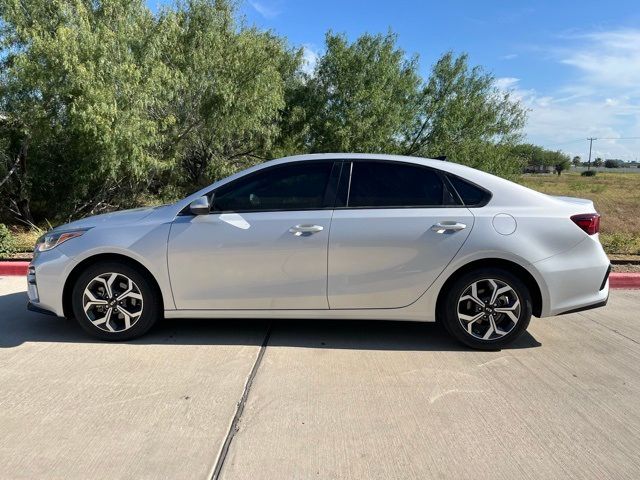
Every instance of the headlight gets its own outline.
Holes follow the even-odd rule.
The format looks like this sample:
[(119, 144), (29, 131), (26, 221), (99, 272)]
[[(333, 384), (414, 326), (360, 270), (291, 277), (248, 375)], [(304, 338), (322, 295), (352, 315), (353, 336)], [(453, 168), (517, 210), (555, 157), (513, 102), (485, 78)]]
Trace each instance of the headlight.
[(35, 248), (35, 252), (42, 252), (50, 250), (63, 243), (73, 238), (83, 235), (89, 229), (80, 229), (78, 230), (56, 232), (48, 233), (40, 237), (37, 242)]

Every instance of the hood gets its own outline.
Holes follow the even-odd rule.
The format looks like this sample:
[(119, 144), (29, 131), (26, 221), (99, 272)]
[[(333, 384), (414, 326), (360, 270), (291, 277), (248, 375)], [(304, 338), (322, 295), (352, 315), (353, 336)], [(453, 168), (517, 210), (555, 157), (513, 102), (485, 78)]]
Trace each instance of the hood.
[(124, 225), (134, 223), (141, 221), (157, 210), (167, 206), (158, 206), (156, 207), (147, 207), (118, 211), (89, 217), (61, 225), (53, 229), (53, 231), (70, 230), (70, 229), (98, 227), (102, 225), (109, 224), (109, 226), (120, 225)]

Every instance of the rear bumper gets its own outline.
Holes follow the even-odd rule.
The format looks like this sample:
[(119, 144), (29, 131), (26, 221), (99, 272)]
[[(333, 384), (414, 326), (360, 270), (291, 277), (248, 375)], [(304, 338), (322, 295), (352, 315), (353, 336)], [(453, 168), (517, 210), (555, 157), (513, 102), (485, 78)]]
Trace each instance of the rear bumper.
[(609, 297), (607, 295), (607, 298), (603, 301), (594, 304), (581, 307), (566, 311), (560, 313), (557, 315), (562, 315), (581, 312), (606, 306)]
[(550, 316), (601, 307), (606, 304), (609, 294), (609, 274), (611, 270), (610, 262), (603, 249), (597, 237), (588, 237), (570, 250), (564, 252), (533, 264), (544, 280), (548, 293), (548, 300), (543, 302), (542, 317)]

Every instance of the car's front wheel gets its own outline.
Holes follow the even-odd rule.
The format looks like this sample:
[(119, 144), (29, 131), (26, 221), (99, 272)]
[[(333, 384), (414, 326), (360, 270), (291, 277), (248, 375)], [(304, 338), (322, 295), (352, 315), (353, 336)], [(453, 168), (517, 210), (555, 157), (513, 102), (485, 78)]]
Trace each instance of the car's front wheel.
[(448, 290), (440, 307), (439, 317), (450, 334), (466, 345), (476, 349), (493, 350), (505, 347), (523, 333), (528, 326), (532, 313), (532, 299), (528, 288), (518, 277), (506, 270), (495, 268), (472, 270), (457, 278)]
[(158, 319), (161, 311), (158, 296), (147, 276), (134, 267), (119, 262), (105, 262), (91, 265), (78, 276), (72, 292), (72, 304), (74, 315), (83, 329), (93, 336), (103, 340), (119, 341), (133, 339), (146, 333)]

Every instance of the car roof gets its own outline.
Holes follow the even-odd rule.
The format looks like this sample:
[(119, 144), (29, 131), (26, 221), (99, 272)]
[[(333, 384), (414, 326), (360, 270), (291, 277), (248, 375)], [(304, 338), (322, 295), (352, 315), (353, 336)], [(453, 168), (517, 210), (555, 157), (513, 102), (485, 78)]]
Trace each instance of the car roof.
[(381, 160), (402, 162), (409, 163), (417, 163), (430, 166), (438, 169), (445, 162), (442, 160), (418, 157), (399, 155), (386, 154), (364, 153), (346, 153), (326, 153), (304, 154), (279, 158), (272, 161), (281, 163), (300, 161), (319, 160)]
[(411, 163), (421, 165), (457, 175), (470, 181), (486, 187), (487, 183), (493, 185), (496, 181), (499, 183), (506, 182), (510, 184), (513, 183), (493, 175), (461, 164), (442, 160), (427, 158), (410, 156), (386, 154), (364, 153), (320, 153), (318, 154), (307, 154), (285, 157), (270, 161), (259, 165), (261, 167), (300, 161), (321, 160), (377, 160), (406, 163)]

